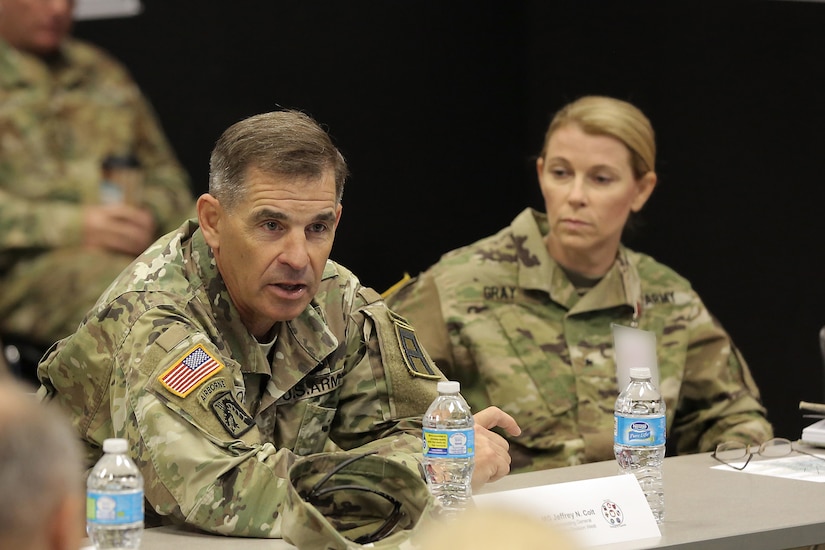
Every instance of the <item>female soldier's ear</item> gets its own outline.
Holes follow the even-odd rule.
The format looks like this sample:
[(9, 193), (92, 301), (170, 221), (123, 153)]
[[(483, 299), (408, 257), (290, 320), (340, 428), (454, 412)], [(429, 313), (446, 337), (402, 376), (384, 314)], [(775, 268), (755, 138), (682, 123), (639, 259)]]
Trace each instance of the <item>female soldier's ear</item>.
[(657, 183), (657, 176), (653, 171), (648, 172), (637, 181), (637, 194), (632, 203), (631, 204), (631, 209), (634, 213), (640, 211), (651, 195)]

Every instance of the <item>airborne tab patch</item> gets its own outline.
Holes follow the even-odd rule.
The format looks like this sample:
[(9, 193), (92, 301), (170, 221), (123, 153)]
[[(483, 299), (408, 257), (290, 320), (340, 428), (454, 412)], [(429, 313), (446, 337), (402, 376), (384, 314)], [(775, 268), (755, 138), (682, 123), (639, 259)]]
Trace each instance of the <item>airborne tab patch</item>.
[(413, 328), (403, 318), (391, 313), (391, 315), (401, 351), (406, 365), (410, 373), (414, 376), (432, 379), (440, 380), (442, 377), (434, 371), (428, 359), (418, 341)]
[(157, 378), (164, 387), (174, 394), (180, 397), (185, 397), (206, 380), (223, 368), (223, 364), (204, 349), (203, 344), (198, 344), (190, 350), (171, 367)]
[(227, 391), (217, 396), (211, 403), (211, 407), (217, 418), (227, 431), (234, 437), (238, 437), (251, 429), (255, 424), (254, 420), (235, 399), (231, 392)]
[(204, 384), (201, 387), (198, 391), (198, 397), (202, 405), (208, 410), (210, 400), (215, 396), (224, 391), (230, 391), (225, 378), (215, 378)]

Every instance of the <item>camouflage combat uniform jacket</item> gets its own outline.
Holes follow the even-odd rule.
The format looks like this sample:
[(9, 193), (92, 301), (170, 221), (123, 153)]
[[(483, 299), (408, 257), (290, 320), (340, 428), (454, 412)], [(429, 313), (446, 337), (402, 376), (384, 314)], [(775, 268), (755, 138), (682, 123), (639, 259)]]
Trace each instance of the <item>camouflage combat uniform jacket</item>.
[[(219, 274), (213, 256), (194, 219), (155, 243), (112, 284), (75, 334), (57, 343), (39, 365), (40, 395), (59, 404), (70, 416), (87, 446), (89, 466), (100, 456), (102, 442), (109, 437), (126, 437), (144, 478), (147, 509), (159, 514), (152, 522), (185, 522), (208, 531), (237, 536), (280, 537), (280, 512), (286, 495), (285, 472), (296, 456), (328, 450), (330, 442), (345, 450), (374, 448), (419, 472), (421, 417), (437, 394), (436, 377), (427, 379), (406, 365), (396, 332), (397, 323), (376, 292), (361, 285), (352, 273), (328, 260), (319, 291), (310, 306), (296, 319), (275, 325), (276, 340), (269, 354), (244, 327)], [(170, 381), (178, 373), (185, 377)]]
[(722, 440), (760, 441), (773, 436), (755, 384), (745, 363), (724, 330), (716, 323), (688, 282), (667, 267), (642, 254), (621, 247), (615, 264), (597, 285), (581, 296), (561, 268), (548, 255), (543, 238), (549, 231), (546, 216), (527, 209), (500, 233), (444, 255), (440, 261), (389, 297), (386, 303), (415, 326), (420, 340), (446, 377), (462, 382), (462, 392), (474, 410), (495, 404), (513, 416), (522, 428), (522, 435), (510, 439), (513, 472), (565, 466), (586, 462), (612, 459), (613, 407), (619, 390), (613, 357), (611, 322), (629, 326), (638, 307), (638, 328), (656, 333), (661, 389), (667, 405), (667, 433), (672, 450), (682, 453), (712, 450)]
[(148, 102), (122, 65), (95, 47), (73, 39), (66, 41), (57, 57), (47, 64), (41, 58), (19, 51), (0, 39), (0, 258), (0, 328), (7, 333), (39, 334), (34, 340), (47, 339), (46, 345), (74, 330), (79, 321), (114, 277), (134, 258), (111, 253), (94, 252), (82, 248), (82, 206), (101, 201), (102, 162), (110, 155), (133, 155), (141, 164), (143, 183), (140, 202), (154, 213), (159, 236), (173, 230), (191, 215), (193, 204), (188, 177), (177, 161)]

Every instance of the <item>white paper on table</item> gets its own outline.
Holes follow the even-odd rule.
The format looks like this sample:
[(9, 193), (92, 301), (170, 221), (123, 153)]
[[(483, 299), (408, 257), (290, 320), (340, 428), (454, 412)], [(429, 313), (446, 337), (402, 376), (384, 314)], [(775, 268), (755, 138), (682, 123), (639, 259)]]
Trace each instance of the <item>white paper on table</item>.
[(567, 533), (583, 547), (589, 548), (603, 545), (634, 541), (632, 548), (645, 548), (654, 545), (661, 538), (661, 533), (639, 485), (633, 475), (616, 475), (607, 477), (476, 495), (474, 499), (478, 507), (513, 510), (534, 516)]
[[(825, 482), (825, 460), (802, 454), (796, 454), (779, 458), (769, 459), (763, 459), (753, 458), (743, 470), (736, 470), (724, 464), (720, 464), (711, 468), (727, 471), (793, 479), (816, 482)], [(734, 466), (741, 466), (745, 461), (731, 462)]]

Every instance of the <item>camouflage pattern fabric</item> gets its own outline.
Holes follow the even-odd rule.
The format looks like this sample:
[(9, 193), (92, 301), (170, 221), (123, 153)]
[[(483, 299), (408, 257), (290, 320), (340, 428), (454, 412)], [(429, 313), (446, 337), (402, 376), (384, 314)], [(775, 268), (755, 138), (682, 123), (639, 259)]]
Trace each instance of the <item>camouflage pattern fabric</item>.
[(16, 50), (0, 39), (0, 249), (0, 332), (26, 337), (45, 346), (74, 331), (83, 316), (110, 282), (135, 258), (117, 254), (93, 252), (81, 247), (81, 213), (84, 205), (101, 202), (102, 161), (111, 155), (133, 155), (142, 165), (141, 203), (152, 211), (159, 227), (158, 236), (172, 230), (191, 214), (194, 205), (188, 178), (176, 159), (151, 108), (125, 69), (115, 60), (91, 45), (69, 38), (56, 58), (48, 64), (38, 57)]
[(397, 324), (376, 292), (360, 285), (354, 274), (328, 260), (317, 297), (297, 319), (274, 326), (275, 345), (259, 344), (242, 323), (217, 270), (213, 256), (194, 219), (148, 248), (104, 293), (76, 333), (55, 344), (38, 367), (41, 398), (53, 400), (67, 412), (85, 442), (89, 466), (100, 457), (102, 441), (109, 437), (126, 437), (131, 443), (130, 453), (144, 474), (148, 525), (183, 522), (211, 532), (237, 536), (280, 537), (281, 514), (287, 491), (286, 473), (296, 457), (326, 451), (331, 445), (344, 450), (379, 450), (380, 454), (418, 472), (421, 450), (421, 417), (437, 394), (437, 379), (425, 378), (407, 366), (396, 330)]
[(513, 473), (612, 459), (613, 407), (618, 391), (610, 323), (630, 325), (638, 309), (638, 328), (656, 333), (661, 391), (667, 404), (667, 431), (669, 447), (679, 453), (710, 451), (721, 441), (760, 442), (773, 436), (750, 371), (726, 332), (716, 323), (686, 279), (649, 257), (621, 247), (615, 265), (597, 285), (581, 296), (561, 268), (550, 258), (542, 238), (549, 231), (546, 216), (528, 209), (497, 234), (446, 254), (436, 264), (387, 298), (388, 305), (416, 326), (420, 340), (447, 378), (461, 381), (462, 393), (475, 411), (494, 404), (513, 416), (523, 430), (519, 437), (504, 436), (510, 441)]
[[(298, 459), (288, 472), (287, 502), (283, 516), (283, 538), (297, 547), (318, 550), (345, 550), (365, 547), (391, 549), (418, 548), (417, 539), (422, 531), (438, 521), (438, 506), (421, 476), (399, 464), (380, 456), (365, 456), (340, 469), (327, 479), (323, 479), (350, 459), (356, 453), (324, 453)], [(357, 543), (358, 537), (374, 533), (393, 515), (393, 507), (389, 501), (374, 493), (356, 490), (353, 486), (367, 488), (397, 497), (400, 505), (397, 523), (389, 535), (375, 542)], [(336, 488), (311, 503), (310, 495), (316, 486), (326, 490)]]

